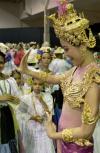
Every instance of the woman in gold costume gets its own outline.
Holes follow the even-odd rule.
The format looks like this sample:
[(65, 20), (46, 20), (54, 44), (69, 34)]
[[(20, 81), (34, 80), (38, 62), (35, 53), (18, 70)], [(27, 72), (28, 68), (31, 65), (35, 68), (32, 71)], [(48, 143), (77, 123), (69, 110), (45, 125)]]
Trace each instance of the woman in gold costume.
[(60, 116), (58, 132), (52, 123), (51, 116), (47, 114), (48, 120), (46, 125), (46, 129), (49, 137), (57, 140), (57, 145), (58, 145), (57, 149), (58, 153), (93, 153), (93, 146), (92, 135), (95, 128), (96, 123), (99, 118), (99, 109), (100, 91), (99, 87), (100, 81), (100, 70), (95, 61), (90, 50), (96, 46), (96, 41), (89, 26), (89, 21), (82, 15), (77, 15), (76, 11), (74, 10), (73, 5), (69, 3), (66, 8), (68, 9), (63, 12), (64, 13), (57, 16), (54, 14), (49, 17), (53, 22), (54, 29), (56, 34), (60, 39), (61, 44), (65, 51), (65, 55), (70, 57), (75, 66), (71, 69), (63, 74), (59, 75), (51, 75), (44, 72), (36, 72), (32, 71), (27, 68), (27, 60), (29, 53), (26, 54), (23, 59), (20, 66), (20, 71), (30, 75), (34, 78), (36, 78), (48, 83), (56, 84), (60, 84), (63, 94), (64, 99), (61, 117)]

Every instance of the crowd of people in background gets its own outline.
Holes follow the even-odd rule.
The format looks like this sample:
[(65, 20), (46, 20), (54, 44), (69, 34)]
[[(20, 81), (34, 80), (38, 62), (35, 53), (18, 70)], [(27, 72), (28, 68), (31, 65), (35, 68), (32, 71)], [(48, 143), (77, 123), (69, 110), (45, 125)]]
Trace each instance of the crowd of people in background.
[[(17, 44), (13, 43), (0, 43), (0, 52), (4, 52), (3, 53), (5, 57), (4, 63), (3, 61), (4, 66), (1, 70), (2, 74), (9, 76), (10, 80), (8, 79), (10, 83), (11, 88), (15, 88), (14, 91), (18, 90), (17, 91), (17, 92), (12, 93), (14, 97), (15, 95), (19, 99), (17, 107), (13, 106), (12, 107), (14, 108), (20, 132), (19, 140), (21, 145), (20, 146), (20, 153), (55, 153), (56, 151), (56, 143), (47, 136), (44, 125), (46, 112), (47, 111), (52, 113), (54, 123), (58, 126), (58, 123), (62, 108), (63, 101), (63, 97), (62, 93), (61, 88), (58, 84), (54, 85), (49, 85), (45, 83), (45, 84), (38, 80), (32, 78), (32, 77), (25, 74), (21, 74), (18, 70), (18, 68), (23, 57), (30, 50), (30, 54), (27, 62), (29, 69), (37, 71), (43, 71), (49, 74), (49, 73), (54, 74), (61, 74), (73, 67), (73, 65), (70, 59), (71, 58), (65, 58), (64, 53), (64, 49), (60, 46), (56, 46), (56, 44), (54, 48), (51, 48), (49, 43), (45, 42), (41, 47), (37, 42), (31, 41), (33, 42), (25, 43), (21, 42)], [(98, 65), (100, 64), (100, 52), (98, 55), (95, 51), (94, 56), (97, 61)], [(1, 90), (1, 85), (4, 89), (4, 86), (0, 84), (0, 92)], [(4, 150), (2, 149), (2, 153), (4, 153)], [(0, 53), (0, 57), (2, 58), (2, 56)], [(9, 101), (10, 96), (7, 100)], [(0, 60), (0, 64), (1, 66), (1, 62)], [(16, 152), (13, 153), (17, 153), (17, 150)], [(13, 78), (12, 80), (10, 79)], [(15, 134), (14, 137), (15, 139)]]
[[(58, 65), (66, 65), (65, 68), (65, 70), (67, 66), (67, 69), (70, 68), (70, 65), (73, 65), (70, 59), (69, 58), (65, 59), (64, 56), (64, 49), (60, 46), (55, 45), (55, 47), (53, 48), (51, 48), (49, 43), (48, 42), (44, 42), (46, 43), (41, 45), (40, 44), (34, 41), (31, 42), (27, 43), (22, 42), (18, 43), (0, 43), (0, 51), (2, 48), (2, 50), (6, 56), (6, 64), (4, 70), (6, 73), (11, 74), (11, 72), (19, 66), (22, 58), (26, 52), (31, 51), (28, 61), (28, 64), (36, 67), (39, 62), (41, 58), (42, 52), (45, 52), (44, 50), (48, 49), (47, 53), (49, 51), (51, 57), (52, 57), (52, 62), (51, 62), (53, 65), (53, 69), (51, 65), (50, 67), (54, 73), (57, 73), (57, 71), (65, 71), (61, 69), (63, 68), (58, 66)], [(94, 56), (98, 64), (100, 64), (100, 53), (95, 51)], [(46, 49), (45, 48), (45, 47), (48, 47)], [(60, 62), (61, 59), (61, 64)], [(46, 46), (44, 47), (42, 46)], [(57, 65), (58, 67), (57, 69)], [(7, 68), (7, 72), (6, 70)]]
[[(18, 144), (19, 152), (22, 153), (41, 153), (55, 153), (56, 151), (56, 143), (47, 136), (45, 129), (44, 124), (46, 114), (46, 111), (51, 112), (52, 112), (53, 120), (57, 126), (60, 115), (62, 107), (63, 100), (63, 96), (59, 85), (49, 85), (45, 83), (45, 84), (25, 74), (21, 74), (18, 70), (18, 68), (23, 57), (28, 51), (30, 51), (30, 55), (27, 62), (29, 69), (39, 71), (43, 71), (48, 73), (56, 74), (60, 74), (68, 70), (73, 66), (70, 60), (71, 59), (66, 59), (64, 56), (64, 50), (61, 46), (53, 48), (50, 47), (49, 43), (45, 42), (40, 48), (40, 45), (33, 41), (27, 44), (21, 42), (21, 43), (17, 44), (7, 43), (5, 44), (1, 43), (0, 46), (0, 52), (2, 52), (0, 64), (2, 65), (1, 73), (8, 77), (8, 82), (10, 79), (12, 80), (9, 86), (11, 86), (11, 89), (14, 88), (14, 94), (19, 100), (17, 102), (18, 106), (11, 106), (13, 109), (16, 117), (16, 122), (18, 122), (18, 132), (17, 134), (13, 136), (13, 141), (18, 135)], [(3, 153), (7, 151), (11, 151), (11, 149), (8, 144), (6, 140), (5, 142), (5, 146), (2, 142), (1, 152)], [(7, 121), (11, 122), (11, 128), (13, 125), (11, 118), (14, 117), (12, 113), (6, 110), (10, 119)], [(6, 88), (4, 87), (2, 82), (2, 84), (0, 88), (1, 91), (1, 88)], [(15, 126), (13, 130), (12, 128), (14, 134), (16, 128)], [(17, 151), (13, 146), (13, 151), (17, 152)], [(10, 138), (4, 138), (9, 140), (10, 142)], [(39, 149), (39, 145), (41, 146), (41, 150)], [(10, 88), (7, 85), (8, 89), (7, 90)], [(6, 93), (10, 94), (11, 97), (11, 93)], [(8, 123), (6, 126), (10, 123), (6, 122)], [(9, 105), (8, 108), (6, 109), (9, 109)], [(9, 101), (9, 96), (8, 99)], [(33, 148), (34, 145), (34, 150)]]

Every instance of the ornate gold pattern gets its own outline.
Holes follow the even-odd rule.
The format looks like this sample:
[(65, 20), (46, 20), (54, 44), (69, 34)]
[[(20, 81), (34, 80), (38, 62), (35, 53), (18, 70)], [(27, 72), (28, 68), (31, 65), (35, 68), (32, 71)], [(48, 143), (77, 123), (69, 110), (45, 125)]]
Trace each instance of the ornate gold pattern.
[(45, 82), (48, 77), (48, 73), (46, 72), (41, 72), (43, 71), (39, 72), (39, 77), (41, 80), (41, 81)]
[[(85, 101), (84, 98), (84, 97), (86, 93), (91, 86), (93, 82), (95, 82), (99, 84), (100, 84), (100, 73), (99, 73), (100, 71), (98, 67), (94, 64), (95, 65), (90, 66), (90, 68), (88, 68), (88, 69), (85, 73), (83, 78), (82, 81), (75, 83), (72, 82), (72, 77), (74, 72), (76, 68), (77, 67), (72, 68), (67, 75), (67, 73), (66, 73), (61, 81), (61, 88), (63, 92), (64, 102), (66, 102), (73, 108), (78, 108), (76, 107), (80, 108), (82, 103), (83, 105)], [(66, 78), (67, 76), (67, 80)]]
[[(92, 48), (94, 48), (96, 44), (96, 40), (90, 28), (89, 27), (89, 20), (85, 19), (83, 14), (77, 15), (76, 10), (74, 10), (73, 4), (70, 3), (66, 5), (66, 10), (64, 14), (60, 16), (55, 14), (51, 14), (53, 15), (49, 16), (49, 19), (53, 21), (53, 24), (55, 31), (56, 34), (59, 38), (67, 40), (69, 43), (76, 46), (81, 44), (82, 43), (86, 43), (87, 47)], [(89, 36), (87, 36), (86, 31), (87, 29), (89, 33)]]
[(89, 141), (90, 140), (84, 139), (78, 139), (74, 141), (75, 143), (81, 146), (90, 146), (94, 144)]
[(72, 130), (73, 131), (72, 129), (66, 129), (62, 131), (62, 137), (63, 141), (68, 142), (74, 142), (79, 145), (81, 146), (85, 146), (83, 145), (88, 146), (93, 145), (89, 140), (85, 139), (77, 139), (73, 138)]
[(73, 138), (72, 129), (66, 129), (62, 131), (62, 138), (64, 141), (71, 142), (73, 141)]
[[(85, 73), (82, 81), (81, 82), (73, 83), (72, 80), (73, 73), (75, 72), (76, 68), (76, 66), (67, 73), (65, 75), (62, 80), (61, 87), (64, 94), (63, 93), (64, 98), (64, 102), (66, 102), (73, 108), (80, 108), (82, 103), (84, 106), (84, 110), (82, 114), (82, 123), (87, 124), (92, 124), (96, 122), (98, 120), (99, 116), (100, 115), (95, 115), (97, 116), (93, 117), (91, 108), (88, 103), (86, 103), (84, 98), (86, 93), (87, 93), (88, 89), (91, 87), (93, 82), (100, 84), (100, 69), (97, 65), (93, 63), (94, 64), (90, 65)], [(74, 139), (72, 133), (72, 129), (64, 129), (62, 133), (63, 140), (69, 142), (74, 142), (79, 145), (83, 146), (86, 145), (86, 146), (93, 145), (88, 139)], [(66, 78), (67, 76), (67, 80)]]
[(84, 109), (82, 113), (82, 123), (90, 125), (91, 124), (92, 124), (96, 123), (99, 117), (99, 114), (98, 114), (95, 116), (93, 116), (91, 106), (90, 107), (89, 103), (85, 102), (84, 105)]
[(100, 84), (100, 70), (97, 72), (96, 73), (94, 79), (95, 82), (99, 84)]

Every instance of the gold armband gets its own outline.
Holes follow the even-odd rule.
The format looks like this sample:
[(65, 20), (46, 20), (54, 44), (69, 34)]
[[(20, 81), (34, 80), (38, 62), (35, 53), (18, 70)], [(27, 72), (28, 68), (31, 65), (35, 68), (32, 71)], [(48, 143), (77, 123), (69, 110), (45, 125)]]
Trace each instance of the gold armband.
[(84, 105), (84, 109), (82, 115), (82, 123), (84, 124), (88, 124), (88, 125), (96, 123), (97, 119), (98, 121), (99, 115), (93, 116), (91, 106), (90, 107), (89, 103), (85, 102)]
[(87, 139), (80, 138), (82, 139), (78, 138), (73, 138), (73, 136), (72, 129), (66, 129), (62, 131), (62, 137), (63, 141), (68, 142), (73, 142), (81, 146), (87, 146), (94, 145)]
[(72, 129), (66, 129), (62, 131), (62, 137), (63, 141), (70, 142), (74, 141), (73, 140), (73, 138)]
[(39, 78), (44, 82), (45, 82), (48, 76), (48, 73), (44, 72), (39, 72)]

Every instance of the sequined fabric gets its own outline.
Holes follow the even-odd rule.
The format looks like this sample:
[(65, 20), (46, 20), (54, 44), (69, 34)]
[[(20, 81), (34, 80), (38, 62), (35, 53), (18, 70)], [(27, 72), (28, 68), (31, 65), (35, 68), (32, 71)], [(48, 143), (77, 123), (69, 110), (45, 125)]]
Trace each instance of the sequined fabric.
[(84, 104), (84, 111), (82, 113), (82, 123), (84, 124), (88, 124), (88, 125), (96, 123), (99, 117), (99, 113), (95, 116), (92, 115), (92, 110), (90, 105), (86, 102)]
[[(100, 71), (96, 64), (93, 64), (91, 67), (91, 64), (85, 72), (83, 77), (81, 81), (77, 82), (73, 82), (73, 75), (76, 69), (76, 66), (67, 73), (63, 75), (63, 78), (61, 82), (61, 86), (63, 93), (64, 99), (64, 103), (68, 103), (68, 104), (72, 109), (76, 109), (76, 108), (80, 109), (84, 108), (82, 114), (82, 123), (85, 124), (92, 124), (96, 123), (99, 117), (98, 113), (95, 117), (94, 115), (93, 117), (92, 112), (90, 105), (85, 101), (85, 98), (84, 98), (89, 88), (92, 86), (93, 82), (100, 84)], [(69, 141), (81, 146), (90, 146), (92, 145), (90, 141), (91, 140), (83, 139), (73, 139), (72, 137), (72, 141)], [(66, 129), (65, 131), (65, 136), (66, 134)], [(64, 130), (63, 128), (61, 131)], [(64, 133), (63, 134), (64, 136)]]
[(64, 102), (66, 102), (73, 108), (78, 108), (76, 107), (80, 108), (82, 103), (83, 105), (85, 101), (84, 102), (84, 97), (88, 90), (92, 85), (93, 82), (95, 82), (99, 84), (100, 84), (100, 70), (97, 66), (93, 65), (95, 66), (92, 66), (86, 71), (82, 80), (82, 81), (75, 83), (72, 82), (72, 77), (74, 72), (76, 68), (77, 67), (75, 67), (68, 72), (70, 73), (66, 73), (63, 77), (62, 81), (61, 82), (61, 88), (63, 92), (64, 100)]

